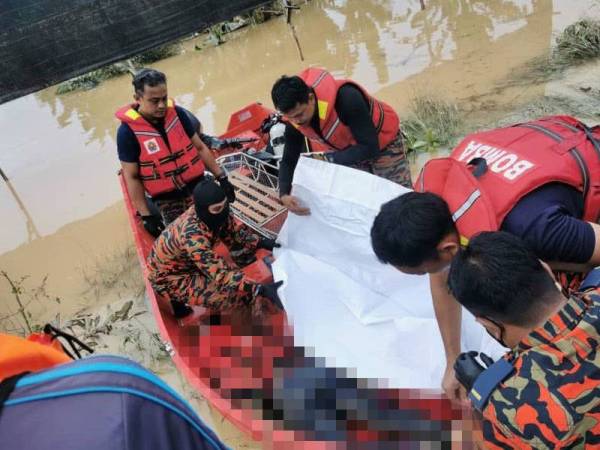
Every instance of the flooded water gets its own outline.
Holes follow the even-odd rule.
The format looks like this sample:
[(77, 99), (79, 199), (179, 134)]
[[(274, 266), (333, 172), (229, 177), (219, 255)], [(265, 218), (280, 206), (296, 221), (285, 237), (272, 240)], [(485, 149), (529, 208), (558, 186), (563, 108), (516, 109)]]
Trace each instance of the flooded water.
[[(185, 53), (152, 65), (167, 74), (170, 95), (200, 118), (206, 131), (217, 134), (224, 131), (231, 112), (257, 100), (271, 107), (270, 88), (279, 75), (296, 73), (308, 65), (325, 66), (337, 76), (357, 80), (376, 96), (394, 105), (401, 115), (407, 111), (411, 98), (423, 92), (462, 103), (470, 115), (479, 115), (544, 95), (544, 84), (500, 89), (499, 83), (532, 58), (548, 53), (555, 33), (593, 10), (597, 1), (545, 0), (424, 0), (425, 10), (419, 0), (388, 1), (376, 0), (312, 0), (295, 13), (293, 20), (305, 60), (300, 62), (298, 50), (283, 18), (239, 31), (224, 45), (195, 52), (194, 40), (185, 42)], [(114, 277), (136, 259), (129, 250), (133, 244), (116, 175), (119, 165), (116, 154), (114, 110), (132, 99), (129, 75), (106, 81), (93, 90), (57, 96), (53, 87), (0, 106), (0, 122), (5, 140), (0, 153), (0, 166), (11, 182), (0, 182), (0, 268), (16, 281), (24, 276), (23, 289), (35, 289), (47, 277), (44, 287), (50, 298), (60, 298), (60, 303), (42, 299), (31, 305), (36, 320), (42, 321), (60, 312), (65, 315), (96, 302), (111, 302), (115, 295), (102, 296), (102, 288), (115, 288), (106, 277)], [(15, 312), (14, 296), (5, 280), (0, 278), (0, 302), (3, 311)], [(139, 287), (139, 272), (134, 271), (120, 284), (119, 297)]]

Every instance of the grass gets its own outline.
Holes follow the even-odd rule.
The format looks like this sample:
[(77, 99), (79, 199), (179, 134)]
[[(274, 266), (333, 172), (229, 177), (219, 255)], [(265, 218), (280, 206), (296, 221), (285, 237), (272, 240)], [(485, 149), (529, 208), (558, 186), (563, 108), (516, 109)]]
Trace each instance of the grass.
[(565, 97), (555, 96), (545, 96), (537, 100), (529, 103), (502, 118), (503, 119), (485, 128), (502, 127), (515, 123), (519, 123), (537, 119), (543, 116), (564, 114), (577, 117), (584, 121), (592, 122), (597, 121), (600, 116), (600, 101), (588, 96), (586, 100), (582, 100)]
[(404, 134), (409, 152), (432, 152), (441, 147), (446, 147), (452, 145), (461, 132), (463, 125), (463, 121), (457, 106), (452, 103), (429, 96), (417, 96), (412, 101), (410, 111), (406, 119), (402, 120), (401, 127)]
[(34, 283), (29, 275), (20, 276), (16, 276), (0, 269), (0, 282), (5, 282), (8, 286), (13, 299), (0, 299), (3, 309), (0, 313), (0, 331), (21, 336), (25, 336), (41, 329), (41, 325), (37, 321), (32, 312), (36, 305), (45, 308), (54, 303), (60, 304), (62, 300), (58, 297), (50, 295), (47, 291), (47, 287), (48, 275), (44, 276), (42, 280), (32, 285)]
[(600, 20), (583, 19), (568, 26), (556, 37), (555, 44), (550, 54), (534, 58), (520, 69), (514, 71), (504, 84), (504, 87), (528, 85), (534, 83), (541, 83), (561, 77), (567, 68), (600, 57)]
[[(183, 48), (180, 41), (157, 47), (123, 61), (112, 64), (71, 79), (59, 84), (56, 90), (58, 95), (80, 90), (87, 90), (95, 88), (103, 81), (127, 73), (133, 73), (137, 70), (149, 64), (181, 53)], [(206, 46), (222, 45), (225, 41), (224, 35), (249, 24), (256, 25), (264, 22), (273, 17), (281, 15), (285, 12), (280, 2), (274, 1), (266, 5), (260, 6), (248, 12), (229, 21), (224, 21), (213, 25), (204, 30), (207, 37), (207, 43), (195, 46), (196, 50), (201, 50)]]
[(556, 39), (556, 44), (553, 54), (553, 59), (563, 64), (576, 64), (591, 59), (600, 57), (600, 20), (583, 19), (568, 26)]
[(172, 43), (151, 49), (134, 57), (127, 60), (112, 64), (66, 81), (58, 85), (56, 92), (59, 95), (79, 90), (89, 90), (99, 85), (102, 81), (127, 73), (133, 73), (138, 69), (146, 65), (181, 53), (182, 47), (180, 43)]
[(125, 247), (103, 257), (98, 257), (94, 259), (86, 266), (81, 269), (81, 274), (87, 286), (83, 294), (92, 294), (93, 298), (100, 299), (110, 291), (116, 292), (119, 296), (123, 295), (128, 296), (132, 295), (136, 296), (144, 292), (145, 289), (142, 276), (140, 272), (136, 251), (134, 247)]

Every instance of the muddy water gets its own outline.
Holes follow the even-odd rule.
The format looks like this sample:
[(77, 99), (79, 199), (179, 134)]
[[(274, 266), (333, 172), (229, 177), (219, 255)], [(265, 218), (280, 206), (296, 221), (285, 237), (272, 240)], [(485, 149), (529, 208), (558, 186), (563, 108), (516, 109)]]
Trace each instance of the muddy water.
[[(460, 102), (474, 119), (542, 96), (545, 90), (544, 84), (504, 88), (501, 82), (530, 59), (548, 53), (554, 34), (593, 9), (598, 2), (561, 0), (491, 0), (487, 1), (451, 0), (426, 0), (424, 11), (419, 0), (395, 1), (357, 0), (314, 0), (303, 6), (293, 19), (305, 60), (300, 62), (298, 50), (283, 18), (237, 32), (224, 46), (194, 51), (195, 40), (186, 42), (184, 53), (152, 65), (168, 74), (170, 94), (178, 103), (196, 113), (209, 133), (223, 132), (231, 112), (257, 99), (270, 106), (270, 87), (278, 75), (296, 73), (308, 64), (325, 66), (337, 76), (352, 78), (397, 108), (401, 115), (409, 108), (411, 98), (424, 92)], [(25, 293), (39, 286), (46, 275), (45, 295), (30, 305), (34, 321), (44, 321), (59, 312), (66, 316), (90, 304), (111, 302), (139, 289), (139, 272), (125, 269), (136, 258), (128, 251), (132, 243), (115, 174), (119, 166), (116, 156), (114, 134), (117, 124), (113, 116), (114, 110), (131, 99), (130, 77), (125, 76), (106, 81), (93, 90), (56, 96), (54, 87), (0, 106), (0, 122), (5, 139), (0, 154), (0, 166), (10, 179), (10, 184), (0, 183), (0, 267), (14, 280), (27, 276), (22, 285)], [(0, 311), (15, 311), (16, 305), (8, 284), (0, 278)], [(48, 300), (59, 296), (60, 303)]]

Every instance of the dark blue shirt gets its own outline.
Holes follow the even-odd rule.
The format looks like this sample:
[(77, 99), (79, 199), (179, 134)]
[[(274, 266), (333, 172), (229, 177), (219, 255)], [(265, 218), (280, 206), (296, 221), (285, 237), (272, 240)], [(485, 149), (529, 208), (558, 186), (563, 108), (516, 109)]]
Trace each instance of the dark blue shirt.
[[(120, 161), (134, 163), (139, 162), (139, 159), (141, 150), (138, 141), (130, 127), (122, 122), (117, 131), (117, 150)], [(187, 135), (191, 138), (197, 132), (200, 121), (190, 112), (182, 107), (176, 105), (175, 110)], [(163, 138), (166, 142), (166, 134), (163, 126), (158, 126), (154, 125), (156, 129), (160, 132)]]
[(589, 261), (593, 253), (595, 245), (595, 237), (593, 229), (590, 224), (582, 220), (584, 207), (584, 201), (582, 193), (573, 187), (560, 183), (550, 183), (537, 189), (521, 199), (504, 219), (501, 229), (522, 238), (529, 247), (543, 260), (577, 263), (585, 263)]

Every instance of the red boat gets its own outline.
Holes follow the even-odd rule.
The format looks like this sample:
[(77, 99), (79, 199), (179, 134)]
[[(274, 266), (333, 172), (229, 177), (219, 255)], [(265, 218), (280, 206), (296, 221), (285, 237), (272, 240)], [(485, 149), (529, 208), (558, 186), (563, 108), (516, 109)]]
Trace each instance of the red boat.
[[(384, 388), (378, 380), (355, 379), (346, 369), (327, 366), (323, 360), (309, 356), (311, 351), (294, 345), (293, 333), (282, 312), (259, 321), (248, 317), (216, 315), (201, 309), (181, 322), (173, 317), (168, 303), (155, 294), (147, 279), (146, 259), (154, 240), (144, 229), (132, 205), (122, 175), (120, 177), (125, 203), (146, 282), (147, 293), (162, 337), (178, 369), (204, 398), (233, 423), (268, 448), (283, 449), (398, 449), (410, 442), (457, 442), (455, 421), (462, 420), (462, 412), (454, 409), (439, 393)], [(263, 150), (268, 145), (268, 135), (260, 127), (272, 112), (258, 104), (253, 104), (232, 114), (227, 131), (220, 138), (252, 138), (241, 152), (220, 155), (219, 160), (238, 189), (237, 200), (231, 207), (237, 218), (267, 236), (276, 236), (285, 218), (286, 212), (276, 200), (276, 168), (252, 156), (251, 152)], [(269, 253), (261, 250), (256, 261), (243, 269), (254, 281), (265, 282), (272, 278), (268, 267)]]

